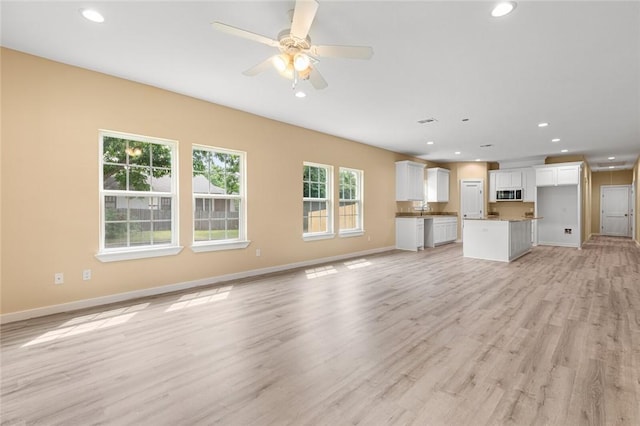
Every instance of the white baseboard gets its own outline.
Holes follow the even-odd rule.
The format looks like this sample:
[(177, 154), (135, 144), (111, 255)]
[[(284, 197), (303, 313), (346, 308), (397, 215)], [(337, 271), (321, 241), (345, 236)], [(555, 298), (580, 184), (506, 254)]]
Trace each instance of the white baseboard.
[(0, 315), (0, 324), (4, 324), (28, 319), (93, 307), (172, 292), (224, 282), (228, 281), (278, 272), (314, 265), (389, 251), (394, 250), (396, 246), (380, 248), (299, 262), (245, 271), (184, 282), (155, 287), (76, 301), (27, 310), (9, 313)]

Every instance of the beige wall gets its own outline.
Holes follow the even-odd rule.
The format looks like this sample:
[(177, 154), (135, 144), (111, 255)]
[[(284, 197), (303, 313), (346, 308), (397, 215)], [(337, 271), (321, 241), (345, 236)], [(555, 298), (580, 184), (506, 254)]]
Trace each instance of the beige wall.
[[(395, 180), (395, 161), (404, 157), (391, 152), (285, 124), (133, 82), (4, 49), (2, 53), (2, 82), (1, 231), (1, 313), (8, 313), (245, 271), (394, 246)], [(179, 255), (101, 264), (94, 256), (99, 248), (98, 128), (177, 140), (179, 161), (179, 221), (180, 242), (185, 248)], [(195, 254), (189, 248), (192, 239), (191, 150), (193, 143), (247, 151), (248, 237), (252, 242), (248, 249)], [(302, 241), (302, 161), (310, 161), (334, 166), (336, 174), (341, 165), (364, 170), (365, 236), (308, 242)], [(53, 285), (53, 277), (56, 272), (64, 272), (65, 284)], [(91, 281), (82, 281), (82, 269), (93, 269)], [(261, 258), (254, 255), (257, 248), (261, 248)]]
[(633, 181), (633, 170), (620, 170), (618, 171), (614, 171), (592, 172), (591, 208), (591, 215), (592, 219), (591, 226), (591, 234), (600, 234), (601, 202), (601, 197), (600, 193), (602, 185), (631, 185)]

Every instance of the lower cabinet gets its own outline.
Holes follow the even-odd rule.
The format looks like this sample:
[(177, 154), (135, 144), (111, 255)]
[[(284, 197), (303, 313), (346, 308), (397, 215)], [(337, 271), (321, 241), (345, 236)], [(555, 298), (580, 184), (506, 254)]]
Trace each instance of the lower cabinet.
[(424, 225), (424, 217), (405, 217), (401, 218), (396, 218), (396, 249), (417, 251), (423, 249), (424, 249), (424, 238), (425, 234)]
[(454, 242), (457, 240), (457, 216), (425, 216), (421, 217), (400, 217), (396, 218), (396, 249), (416, 251), (427, 247), (434, 247), (443, 244)]
[(432, 221), (433, 223), (433, 246), (457, 241), (457, 217), (453, 216), (444, 216), (442, 217), (434, 217)]

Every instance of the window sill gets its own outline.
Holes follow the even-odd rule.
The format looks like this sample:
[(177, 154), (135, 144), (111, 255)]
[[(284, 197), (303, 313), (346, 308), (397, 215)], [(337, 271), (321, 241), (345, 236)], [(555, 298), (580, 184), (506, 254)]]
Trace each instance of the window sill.
[(303, 236), (303, 240), (306, 241), (314, 241), (318, 240), (331, 239), (335, 237), (335, 233), (321, 233), (317, 234), (304, 234)]
[(176, 255), (182, 251), (183, 247), (181, 246), (165, 246), (163, 247), (155, 248), (133, 249), (103, 252), (98, 253), (94, 256), (101, 262), (110, 262), (130, 260), (157, 257)]
[(339, 233), (339, 237), (344, 238), (356, 237), (363, 236), (365, 232), (363, 231), (365, 230), (353, 230), (351, 231), (347, 231), (341, 232)]
[(239, 249), (243, 249), (249, 246), (249, 244), (252, 242), (248, 240), (236, 240), (238, 241), (226, 242), (209, 242), (195, 243), (191, 246), (191, 250), (196, 253), (204, 252), (219, 251)]

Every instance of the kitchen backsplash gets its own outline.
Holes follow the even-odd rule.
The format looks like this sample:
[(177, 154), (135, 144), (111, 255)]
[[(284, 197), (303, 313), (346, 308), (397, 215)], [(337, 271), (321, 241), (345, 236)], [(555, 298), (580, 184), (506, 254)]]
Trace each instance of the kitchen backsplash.
[(498, 202), (494, 203), (489, 203), (488, 208), (489, 209), (488, 214), (493, 214), (497, 213), (501, 217), (506, 217), (513, 218), (524, 217), (526, 213), (534, 212), (535, 208), (535, 203), (531, 202)]

